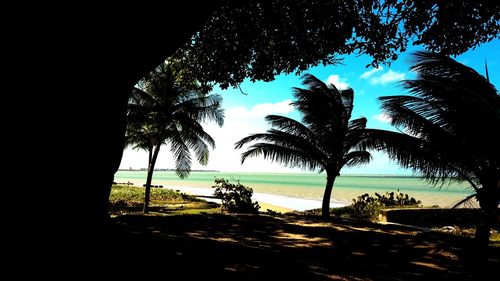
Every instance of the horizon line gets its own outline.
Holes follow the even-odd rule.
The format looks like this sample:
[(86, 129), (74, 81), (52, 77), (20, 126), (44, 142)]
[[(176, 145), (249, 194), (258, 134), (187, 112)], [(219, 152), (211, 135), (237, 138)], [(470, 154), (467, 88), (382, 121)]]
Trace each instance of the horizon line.
[[(239, 171), (221, 170), (205, 169), (207, 170), (201, 169), (194, 169), (190, 172), (205, 172), (228, 173), (250, 173), (273, 174), (323, 174), (324, 172), (320, 173), (308, 171), (248, 171)], [(410, 177), (422, 177), (411, 173), (374, 173), (368, 172), (366, 173), (341, 173), (340, 176), (389, 176)], [(148, 168), (141, 168), (125, 169), (121, 168), (117, 171), (133, 171), (146, 172)], [(166, 168), (155, 168), (154, 171), (161, 171), (174, 172), (176, 169)]]

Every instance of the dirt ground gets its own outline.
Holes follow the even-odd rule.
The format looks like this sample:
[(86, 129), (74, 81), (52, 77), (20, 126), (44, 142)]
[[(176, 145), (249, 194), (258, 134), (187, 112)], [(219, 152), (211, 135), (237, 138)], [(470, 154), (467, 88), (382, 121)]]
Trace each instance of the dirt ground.
[(189, 280), (203, 279), (210, 280), (363, 280), (496, 280), (489, 272), (495, 274), (500, 265), (500, 252), (498, 247), (490, 247), (487, 261), (482, 262), (474, 253), (473, 240), (444, 233), (420, 231), (399, 226), (382, 225), (343, 220), (324, 222), (320, 219), (289, 215), (277, 217), (262, 215), (189, 215), (164, 217), (124, 216), (114, 219), (112, 246), (113, 256), (121, 257), (130, 270), (139, 272), (145, 263), (149, 269), (143, 273), (155, 275), (161, 273), (166, 277), (177, 276)]

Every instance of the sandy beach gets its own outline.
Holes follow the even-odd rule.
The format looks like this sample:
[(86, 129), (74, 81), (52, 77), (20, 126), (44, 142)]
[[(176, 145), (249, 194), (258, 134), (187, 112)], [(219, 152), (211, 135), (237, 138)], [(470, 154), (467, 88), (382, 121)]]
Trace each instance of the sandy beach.
[[(254, 193), (252, 199), (256, 201), (260, 204), (263, 211), (270, 209), (274, 211), (285, 212), (294, 210), (301, 211), (310, 209), (321, 208), (321, 200), (304, 199), (264, 193)], [(211, 188), (180, 186), (168, 186), (170, 187), (163, 187), (192, 195), (203, 196), (204, 200), (220, 203), (219, 199), (207, 198), (213, 195), (213, 189)], [(350, 202), (342, 202), (335, 200), (331, 200), (331, 208), (340, 207), (348, 205)]]
[[(242, 183), (252, 188), (254, 192), (253, 199), (261, 204), (261, 210), (269, 209), (282, 212), (294, 210), (301, 211), (311, 209), (320, 208), (324, 190), (322, 178), (315, 175), (253, 175), (251, 179), (245, 173), (242, 177)], [(353, 199), (365, 193), (372, 194), (376, 192), (383, 194), (387, 191), (396, 191), (399, 187), (404, 192), (421, 201), (423, 206), (430, 206), (451, 207), (459, 201), (467, 196), (463, 188), (454, 186), (450, 187), (445, 186), (440, 189), (439, 187), (426, 186), (420, 181), (413, 179), (382, 177), (369, 178), (365, 177), (341, 177), (334, 187), (331, 200), (331, 207), (341, 207), (351, 204)], [(177, 178), (174, 173), (155, 172), (153, 184), (188, 194), (202, 196), (207, 200), (217, 200), (208, 198), (214, 194), (212, 186), (214, 176), (220, 176), (216, 173), (194, 173), (186, 180), (182, 181)], [(145, 172), (120, 173), (115, 177), (115, 181), (123, 183), (130, 182), (137, 186), (145, 185)], [(223, 175), (228, 178), (233, 175)], [(294, 185), (297, 181), (300, 184)], [(384, 186), (384, 188), (377, 187)]]

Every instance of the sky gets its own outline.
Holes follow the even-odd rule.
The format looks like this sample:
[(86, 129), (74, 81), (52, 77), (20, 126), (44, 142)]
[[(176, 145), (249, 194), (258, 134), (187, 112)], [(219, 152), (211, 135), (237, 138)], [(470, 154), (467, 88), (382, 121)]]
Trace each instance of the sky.
[[(270, 128), (264, 120), (265, 116), (269, 114), (281, 115), (300, 120), (300, 114), (289, 105), (292, 100), (292, 87), (302, 87), (300, 76), (293, 74), (280, 75), (270, 82), (252, 82), (246, 79), (241, 85), (241, 89), (245, 94), (238, 89), (231, 88), (224, 90), (215, 87), (213, 92), (222, 95), (223, 101), (222, 106), (225, 110), (225, 122), (222, 128), (212, 124), (204, 124), (205, 130), (212, 136), (216, 143), (216, 148), (210, 151), (209, 163), (206, 167), (193, 162), (192, 169), (206, 169), (227, 172), (311, 172), (297, 168), (291, 169), (261, 158), (248, 158), (242, 166), (240, 156), (245, 147), (239, 150), (234, 150), (234, 143), (250, 134), (264, 132)], [(368, 119), (367, 127), (381, 129), (394, 130), (387, 117), (380, 109), (377, 98), (381, 96), (404, 94), (397, 82), (403, 79), (413, 79), (416, 75), (409, 70), (412, 64), (411, 53), (421, 49), (417, 47), (411, 47), (389, 66), (383, 64), (379, 68), (365, 67), (373, 60), (367, 55), (354, 55), (345, 56), (342, 65), (333, 65), (313, 67), (302, 73), (309, 73), (328, 83), (332, 83), (339, 88), (351, 87), (354, 91), (354, 107), (352, 118), (364, 116)], [(485, 60), (487, 60), (490, 82), (499, 88), (500, 82), (500, 39), (496, 39), (454, 58), (458, 61), (474, 69), (481, 74), (485, 76)], [(343, 168), (340, 174), (412, 174), (412, 171), (402, 169), (382, 153), (372, 152), (373, 159), (370, 164), (360, 166), (353, 168)], [(146, 168), (148, 156), (146, 151), (139, 151), (128, 148), (124, 151), (120, 169), (132, 169)], [(161, 150), (155, 168), (174, 168), (175, 166), (168, 146), (163, 146)]]

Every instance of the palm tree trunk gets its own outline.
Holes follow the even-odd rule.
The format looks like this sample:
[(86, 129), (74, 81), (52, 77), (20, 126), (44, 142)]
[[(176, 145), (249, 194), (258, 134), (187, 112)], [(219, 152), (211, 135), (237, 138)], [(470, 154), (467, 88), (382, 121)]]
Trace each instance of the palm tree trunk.
[(322, 217), (326, 219), (330, 218), (330, 200), (334, 182), (335, 180), (335, 176), (331, 176), (334, 174), (332, 173), (327, 173), (327, 181), (323, 198), (322, 207)]
[(497, 215), (496, 212), (498, 207), (498, 202), (490, 202), (484, 205), (482, 209), (482, 217), (480, 222), (476, 229), (475, 238), (476, 250), (480, 250), (481, 254), (486, 254), (489, 245), (490, 231), (496, 220)]
[[(150, 195), (152, 178), (157, 157), (159, 153), (160, 147), (160, 145), (157, 145), (157, 146), (153, 148), (154, 152), (150, 160), (148, 167), (148, 171), (146, 184), (145, 191), (145, 197), (144, 202), (143, 213), (147, 214), (149, 211), (149, 207)], [(151, 149), (149, 153), (151, 154)]]
[(152, 161), (153, 147), (151, 147), (153, 146), (149, 147), (148, 152), (148, 168)]

